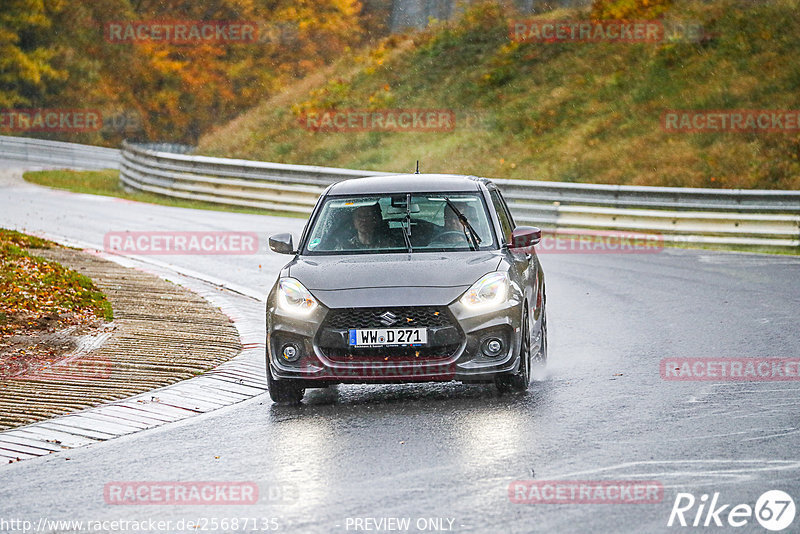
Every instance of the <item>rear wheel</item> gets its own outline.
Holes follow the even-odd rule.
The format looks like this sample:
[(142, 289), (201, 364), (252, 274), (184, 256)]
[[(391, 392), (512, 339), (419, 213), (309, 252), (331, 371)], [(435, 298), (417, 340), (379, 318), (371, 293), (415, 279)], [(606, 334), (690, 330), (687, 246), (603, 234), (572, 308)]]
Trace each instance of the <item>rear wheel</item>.
[(527, 312), (526, 311), (522, 323), (522, 339), (520, 349), (520, 365), (518, 371), (508, 374), (498, 376), (495, 381), (497, 387), (500, 393), (505, 393), (513, 391), (520, 392), (526, 391), (529, 386), (531, 374), (530, 330)]
[(269, 393), (273, 402), (281, 404), (299, 404), (304, 396), (305, 388), (300, 385), (298, 381), (290, 379), (274, 379), (268, 364), (266, 370)]

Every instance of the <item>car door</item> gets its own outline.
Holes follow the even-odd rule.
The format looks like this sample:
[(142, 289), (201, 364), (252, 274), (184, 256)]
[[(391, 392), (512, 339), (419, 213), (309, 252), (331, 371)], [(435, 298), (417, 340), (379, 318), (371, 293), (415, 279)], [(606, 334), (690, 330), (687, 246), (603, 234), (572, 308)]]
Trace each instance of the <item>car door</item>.
[(490, 191), (490, 197), (499, 220), (503, 241), (513, 271), (512, 278), (522, 287), (528, 302), (531, 325), (537, 318), (536, 312), (530, 314), (530, 310), (535, 308), (537, 303), (537, 278), (536, 257), (532, 250), (526, 249), (519, 251), (511, 250), (512, 240), (512, 232), (515, 227), (515, 223), (506, 203), (499, 190), (493, 187)]

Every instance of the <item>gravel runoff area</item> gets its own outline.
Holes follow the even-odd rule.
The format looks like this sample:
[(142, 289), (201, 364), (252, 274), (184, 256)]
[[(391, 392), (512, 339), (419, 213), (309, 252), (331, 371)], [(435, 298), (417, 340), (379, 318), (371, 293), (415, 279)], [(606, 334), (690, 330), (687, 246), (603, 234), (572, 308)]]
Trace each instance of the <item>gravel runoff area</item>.
[(193, 292), (136, 269), (126, 268), (87, 252), (70, 249), (30, 249), (31, 254), (56, 261), (91, 278), (99, 289), (105, 293), (113, 308), (114, 322), (107, 324), (105, 340), (97, 339), (99, 347), (75, 352), (51, 371), (21, 379), (12, 378), (0, 380), (0, 430), (17, 427), (138, 394), (196, 376), (236, 356), (242, 348), (237, 331), (228, 317)]

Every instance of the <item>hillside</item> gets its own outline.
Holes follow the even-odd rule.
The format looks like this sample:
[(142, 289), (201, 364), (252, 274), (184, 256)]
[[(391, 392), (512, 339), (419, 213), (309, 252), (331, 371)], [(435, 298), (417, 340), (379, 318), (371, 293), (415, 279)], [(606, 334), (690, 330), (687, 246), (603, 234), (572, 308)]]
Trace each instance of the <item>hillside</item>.
[[(668, 21), (700, 21), (705, 35), (695, 42), (680, 38), (654, 43), (586, 42), (512, 42), (507, 25), (515, 15), (491, 4), (471, 8), (458, 22), (435, 24), (423, 32), (387, 38), (377, 47), (342, 57), (338, 63), (303, 80), (201, 138), (198, 153), (260, 160), (392, 171), (412, 171), (415, 159), (421, 159), (423, 172), (450, 172), (507, 178), (645, 185), (800, 189), (800, 130), (702, 132), (666, 131), (661, 116), (667, 110), (800, 110), (800, 18), (797, 0), (758, 3), (739, 0), (712, 3), (676, 2), (664, 15)], [(431, 109), (453, 111), (456, 126), (448, 131), (315, 131), (302, 125), (304, 113), (331, 110)], [(545, 15), (552, 20), (588, 19), (589, 11), (559, 10)]]

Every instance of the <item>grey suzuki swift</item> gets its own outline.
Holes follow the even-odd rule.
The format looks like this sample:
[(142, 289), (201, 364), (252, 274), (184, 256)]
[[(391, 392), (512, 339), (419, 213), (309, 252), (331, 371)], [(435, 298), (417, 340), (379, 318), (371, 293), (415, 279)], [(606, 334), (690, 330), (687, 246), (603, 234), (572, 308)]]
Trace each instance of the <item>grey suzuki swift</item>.
[(539, 228), (516, 226), (499, 189), (489, 179), (451, 175), (415, 174), (349, 179), (330, 186), (319, 198), (296, 248), (291, 234), (274, 235), (268, 240), (272, 251), (295, 256), (282, 270), (267, 299), (267, 377), (270, 396), (275, 403), (300, 403), (306, 389), (344, 383), (387, 383), (454, 380), (469, 383), (494, 382), (501, 392), (527, 390), (533, 367), (545, 365), (547, 357), (547, 331), (544, 275), (533, 246), (542, 239)]

